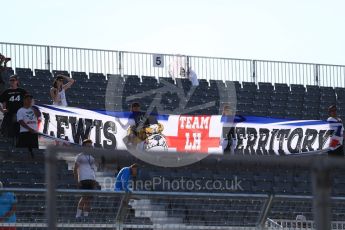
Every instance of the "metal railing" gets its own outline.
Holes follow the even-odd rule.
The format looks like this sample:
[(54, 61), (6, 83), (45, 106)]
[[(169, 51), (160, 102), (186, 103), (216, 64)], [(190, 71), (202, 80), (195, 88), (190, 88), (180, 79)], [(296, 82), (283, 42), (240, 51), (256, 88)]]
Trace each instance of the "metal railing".
[(161, 54), (106, 50), (40, 45), (10, 43), (0, 42), (0, 52), (13, 58), (10, 64), (13, 68), (25, 68), (38, 69), (75, 71), (79, 72), (128, 75), (167, 77), (173, 72), (178, 75), (179, 67), (188, 67), (196, 72), (198, 78), (203, 79), (212, 80), (258, 82), (284, 83), (291, 84), (313, 85), (337, 87), (345, 87), (345, 66), (310, 63), (284, 62), (276, 61), (208, 57), (185, 55)]
[[(49, 197), (56, 200), (55, 212), (56, 226), (60, 229), (83, 228), (102, 229), (100, 228), (123, 229), (129, 228), (134, 229), (205, 229), (245, 229), (252, 230), (256, 229), (279, 230), (315, 230), (315, 223), (311, 220), (302, 220), (269, 218), (271, 214), (265, 218), (261, 227), (260, 222), (261, 214), (264, 210), (265, 202), (269, 199), (269, 195), (247, 194), (240, 194), (164, 192), (135, 192), (128, 194), (122, 192), (58, 189), (55, 197)], [(0, 227), (5, 226), (40, 228), (47, 228), (47, 218), (53, 210), (47, 208), (46, 202), (47, 198), (45, 189), (6, 188), (0, 189), (0, 193), (5, 192), (12, 193), (17, 197), (16, 208), (16, 222), (10, 223), (0, 223)], [(81, 196), (92, 197), (91, 210), (88, 217), (82, 217), (81, 221), (75, 218), (78, 202)], [(332, 229), (345, 230), (345, 221), (332, 221)], [(286, 214), (301, 205), (297, 202), (292, 206), (286, 206)], [(288, 201), (293, 203), (302, 197), (289, 196)], [(307, 202), (313, 197), (306, 197)]]

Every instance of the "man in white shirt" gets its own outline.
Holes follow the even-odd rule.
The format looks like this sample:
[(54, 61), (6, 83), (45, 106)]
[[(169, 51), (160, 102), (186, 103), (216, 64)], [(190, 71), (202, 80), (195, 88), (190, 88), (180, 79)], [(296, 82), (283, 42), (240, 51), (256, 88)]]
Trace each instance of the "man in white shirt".
[(17, 113), (17, 120), (20, 125), (20, 130), (17, 147), (19, 147), (28, 148), (32, 158), (34, 157), (33, 153), (33, 149), (38, 148), (38, 135), (37, 131), (38, 127), (38, 119), (41, 115), (41, 114), (37, 107), (33, 107), (32, 104), (33, 95), (25, 94), (23, 100), (23, 107), (18, 110)]
[(338, 116), (337, 118), (337, 109), (335, 105), (331, 105), (328, 110), (330, 116), (327, 120), (330, 124), (331, 128), (335, 130), (335, 131), (331, 138), (330, 149), (331, 150), (327, 153), (331, 156), (344, 156), (343, 141), (344, 143), (344, 129), (342, 121)]
[(190, 67), (187, 72), (186, 74), (186, 70), (182, 67), (180, 69), (180, 76), (182, 77), (186, 77), (187, 74), (187, 76), (191, 82), (192, 84), (192, 86), (199, 86), (199, 82), (196, 74), (195, 71), (193, 71)]
[[(74, 168), (74, 175), (78, 183), (78, 188), (85, 190), (94, 190), (97, 184), (95, 175), (96, 169), (95, 161), (94, 157), (89, 154), (82, 152), (76, 156)], [(82, 196), (78, 204), (76, 215), (76, 219), (80, 221), (82, 213), (85, 218), (89, 217), (88, 216), (90, 211), (90, 203), (93, 196)], [(82, 146), (88, 148), (92, 148), (93, 144), (91, 139), (84, 140)]]

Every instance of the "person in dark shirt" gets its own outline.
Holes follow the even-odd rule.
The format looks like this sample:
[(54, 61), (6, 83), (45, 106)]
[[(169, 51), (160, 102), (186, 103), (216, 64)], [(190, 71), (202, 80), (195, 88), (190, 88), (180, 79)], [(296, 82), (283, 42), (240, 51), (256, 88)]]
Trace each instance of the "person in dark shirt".
[(133, 128), (134, 133), (137, 133), (137, 131), (145, 126), (147, 122), (147, 118), (145, 112), (141, 111), (141, 108), (139, 103), (136, 102), (131, 105), (131, 110), (132, 114), (128, 117), (131, 118), (134, 120), (135, 124), (132, 125), (132, 130)]
[(0, 53), (0, 95), (5, 89), (5, 83), (3, 79), (3, 73), (6, 71), (7, 67), (7, 63), (12, 59), (7, 57), (6, 57)]
[(17, 112), (23, 105), (23, 101), (24, 97), (27, 93), (26, 90), (19, 87), (19, 81), (17, 75), (12, 75), (9, 79), (10, 88), (6, 89), (0, 96), (0, 102), (2, 105), (1, 111), (4, 115), (3, 121), (1, 125), (1, 130), (2, 134), (6, 137), (12, 138), (16, 138), (19, 133), (19, 124), (16, 120), (16, 116)]
[(147, 126), (148, 122), (148, 118), (145, 112), (141, 111), (141, 108), (139, 103), (135, 102), (131, 104), (130, 109), (131, 114), (129, 116), (129, 122), (126, 124), (122, 124), (122, 123), (119, 118), (116, 118), (117, 122), (121, 125), (123, 129), (127, 129), (129, 131), (128, 132), (127, 136), (123, 138), (123, 140), (126, 145), (128, 149), (136, 148), (137, 144), (142, 141), (146, 139), (146, 136), (144, 128)]

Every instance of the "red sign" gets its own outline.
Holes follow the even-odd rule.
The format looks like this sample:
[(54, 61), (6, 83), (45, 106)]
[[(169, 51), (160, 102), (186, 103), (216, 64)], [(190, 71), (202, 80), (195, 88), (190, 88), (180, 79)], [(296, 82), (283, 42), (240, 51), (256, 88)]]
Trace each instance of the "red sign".
[(196, 116), (180, 115), (178, 123), (178, 132), (177, 136), (167, 136), (169, 148), (175, 148), (179, 152), (193, 152), (208, 153), (208, 149), (211, 147), (219, 147), (220, 139), (219, 137), (210, 137), (209, 132), (211, 116)]

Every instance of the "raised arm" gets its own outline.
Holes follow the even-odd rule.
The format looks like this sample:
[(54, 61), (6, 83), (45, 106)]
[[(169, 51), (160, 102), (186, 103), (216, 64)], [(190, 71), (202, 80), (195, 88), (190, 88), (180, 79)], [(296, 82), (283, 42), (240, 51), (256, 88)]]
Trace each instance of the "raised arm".
[(53, 102), (57, 102), (57, 103), (61, 101), (61, 100), (58, 96), (58, 90), (55, 88), (51, 88), (50, 93), (51, 99), (52, 97)]
[(70, 78), (67, 76), (62, 75), (60, 76), (64, 77), (64, 79), (68, 81), (64, 86), (63, 84), (63, 89), (66, 90), (72, 86), (75, 82), (75, 80), (71, 78)]

